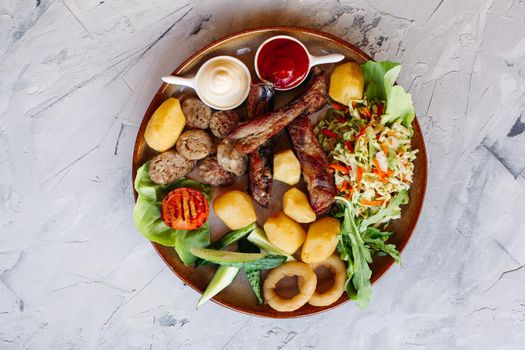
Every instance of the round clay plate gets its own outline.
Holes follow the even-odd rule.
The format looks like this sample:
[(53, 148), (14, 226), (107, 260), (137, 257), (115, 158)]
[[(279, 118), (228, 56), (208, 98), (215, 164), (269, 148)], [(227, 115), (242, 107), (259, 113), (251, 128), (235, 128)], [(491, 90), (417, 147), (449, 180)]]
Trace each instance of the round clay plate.
[[(254, 56), (258, 46), (266, 39), (272, 36), (284, 34), (292, 36), (303, 42), (312, 54), (317, 55), (332, 53), (341, 53), (346, 57), (345, 61), (365, 62), (372, 58), (346, 41), (326, 33), (311, 29), (292, 27), (267, 27), (248, 30), (228, 36), (205, 47), (195, 53), (173, 71), (173, 75), (193, 76), (201, 65), (207, 60), (217, 55), (231, 55), (240, 59), (249, 67), (254, 82), (258, 81), (253, 65)], [(389, 240), (401, 251), (405, 246), (414, 229), (422, 207), (427, 179), (427, 162), (424, 144), (417, 118), (414, 122), (415, 133), (412, 140), (413, 147), (419, 150), (415, 164), (414, 182), (409, 193), (411, 202), (402, 208), (402, 218), (392, 222), (388, 229), (395, 233)], [(232, 284), (212, 299), (215, 302), (231, 309), (248, 314), (273, 318), (289, 318), (310, 315), (331, 309), (349, 301), (345, 293), (335, 304), (324, 307), (313, 307), (308, 304), (293, 312), (284, 313), (275, 311), (266, 305), (258, 305), (255, 296), (248, 283), (245, 274), (241, 272)], [(137, 168), (157, 153), (149, 148), (143, 138), (146, 125), (156, 108), (169, 97), (195, 96), (195, 92), (185, 87), (162, 84), (148, 107), (137, 135), (133, 156), (132, 175), (135, 178)], [(211, 266), (189, 267), (183, 265), (173, 248), (153, 243), (153, 246), (165, 262), (182, 281), (200, 293), (204, 291), (213, 274), (215, 268)], [(255, 204), (258, 218), (257, 222), (261, 226), (270, 214), (282, 208), (282, 194), (290, 187), (275, 180), (270, 209), (264, 209)], [(394, 262), (390, 257), (380, 257), (374, 259), (372, 266), (372, 282), (376, 281)], [(275, 107), (279, 107), (301, 92), (305, 83), (299, 87), (285, 92), (277, 92), (276, 96)], [(212, 230), (212, 239), (216, 239), (229, 230), (211, 212), (210, 223)], [(289, 148), (289, 143), (285, 134), (282, 132), (277, 138), (277, 150)], [(289, 286), (279, 286), (282, 296), (293, 294), (296, 288), (293, 281), (287, 281)], [(231, 188), (246, 190), (246, 176), (242, 176)], [(321, 272), (319, 289), (330, 283), (330, 276), (324, 276)], [(312, 116), (314, 121), (324, 115), (325, 109)], [(333, 65), (322, 65), (322, 69), (328, 72), (332, 71)], [(226, 190), (222, 188), (215, 188), (214, 197)], [(195, 170), (187, 176), (199, 180)], [(244, 104), (236, 110), (242, 115), (245, 111)], [(305, 193), (304, 182), (298, 185)]]

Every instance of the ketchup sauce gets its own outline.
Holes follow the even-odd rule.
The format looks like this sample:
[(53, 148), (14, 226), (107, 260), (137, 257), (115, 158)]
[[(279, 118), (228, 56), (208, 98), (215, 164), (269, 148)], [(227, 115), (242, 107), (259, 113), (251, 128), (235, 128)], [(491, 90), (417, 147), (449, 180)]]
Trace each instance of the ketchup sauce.
[(294, 87), (301, 83), (309, 71), (309, 58), (305, 48), (298, 43), (292, 40), (284, 38), (279, 38), (269, 42), (262, 47), (260, 51), (256, 62), (260, 77), (264, 80), (272, 82), (277, 89), (286, 89)]

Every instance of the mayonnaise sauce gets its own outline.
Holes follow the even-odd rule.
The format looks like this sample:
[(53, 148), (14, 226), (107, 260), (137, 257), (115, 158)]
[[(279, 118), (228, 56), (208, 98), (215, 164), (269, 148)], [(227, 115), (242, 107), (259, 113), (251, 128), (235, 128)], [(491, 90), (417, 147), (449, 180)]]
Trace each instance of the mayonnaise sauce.
[(239, 62), (226, 58), (219, 58), (219, 59), (211, 61), (198, 73), (197, 82), (199, 96), (209, 104), (225, 109), (229, 107), (234, 108), (244, 101), (247, 96), (247, 91), (249, 90), (250, 78), (249, 74)]

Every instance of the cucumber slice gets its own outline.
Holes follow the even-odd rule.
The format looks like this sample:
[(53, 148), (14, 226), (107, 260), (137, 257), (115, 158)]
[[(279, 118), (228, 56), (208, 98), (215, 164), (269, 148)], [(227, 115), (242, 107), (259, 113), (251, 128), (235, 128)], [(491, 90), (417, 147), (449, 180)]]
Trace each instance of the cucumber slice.
[(252, 224), (237, 230), (228, 233), (215, 242), (214, 242), (208, 247), (211, 249), (220, 250), (236, 242), (244, 237), (255, 229), (255, 223)]
[(202, 259), (221, 265), (240, 268), (263, 269), (270, 269), (280, 265), (287, 260), (286, 256), (261, 253), (244, 253), (225, 251), (219, 251), (201, 248), (192, 248), (191, 251), (194, 255)]
[(287, 257), (287, 261), (295, 261), (295, 258), (273, 245), (268, 239), (262, 229), (257, 226), (246, 239), (257, 246), (261, 249), (269, 253), (274, 254), (285, 256)]
[[(255, 222), (249, 225), (240, 229), (232, 231), (226, 234), (219, 239), (208, 246), (209, 249), (220, 250), (238, 241), (243, 238), (247, 235), (252, 232), (255, 227)], [(204, 260), (199, 258), (195, 263), (195, 267), (206, 263)]]
[(262, 305), (263, 303), (263, 299), (260, 280), (261, 280), (261, 271), (259, 270), (247, 269), (245, 271), (249, 282), (257, 298), (259, 304)]
[(268, 254), (260, 253), (243, 253), (227, 251), (222, 251), (210, 249), (202, 248), (191, 248), (191, 252), (195, 255), (200, 258), (217, 264), (224, 263), (247, 263), (256, 261), (265, 257)]
[(214, 275), (212, 279), (209, 283), (206, 289), (203, 293), (197, 304), (197, 308), (216, 295), (224, 289), (233, 282), (239, 271), (239, 268), (232, 267), (226, 266), (219, 266)]

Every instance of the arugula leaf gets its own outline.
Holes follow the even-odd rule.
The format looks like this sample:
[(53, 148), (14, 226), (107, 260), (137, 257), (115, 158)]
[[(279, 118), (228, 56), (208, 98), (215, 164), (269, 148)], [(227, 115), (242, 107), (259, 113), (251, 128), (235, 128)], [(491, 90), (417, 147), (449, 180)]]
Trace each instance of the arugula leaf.
[(379, 238), (384, 240), (384, 241), (388, 239), (393, 233), (391, 232), (382, 231), (374, 227), (368, 227), (363, 233), (363, 237), (365, 241), (370, 239), (374, 239)]
[(193, 230), (175, 230), (165, 225), (161, 217), (161, 203), (164, 196), (170, 191), (179, 187), (191, 187), (203, 193), (209, 201), (211, 195), (212, 187), (193, 180), (182, 178), (168, 185), (160, 185), (153, 182), (149, 176), (149, 162), (147, 162), (138, 169), (134, 184), (138, 197), (133, 212), (133, 217), (135, 225), (140, 233), (149, 240), (167, 246), (171, 246), (175, 248), (179, 256), (185, 265), (194, 265), (196, 258), (190, 251), (191, 247), (207, 247), (210, 243), (210, 231), (208, 223), (197, 229)]
[(383, 252), (389, 255), (394, 259), (396, 263), (401, 263), (400, 253), (397, 250), (395, 245), (393, 244), (387, 244), (384, 240), (377, 238), (375, 239), (370, 239), (366, 240), (366, 244), (370, 246), (370, 248), (371, 248), (379, 252)]
[(366, 246), (356, 225), (354, 219), (354, 212), (352, 203), (342, 197), (335, 197), (343, 203), (344, 211), (344, 217), (340, 234), (349, 237), (350, 245), (346, 244), (346, 251), (350, 250), (352, 255), (353, 261), (347, 253), (348, 264), (347, 273), (348, 280), (345, 285), (347, 293), (351, 299), (356, 301), (357, 305), (362, 308), (366, 307), (370, 300), (372, 292), (370, 279), (372, 272), (368, 264), (372, 262), (371, 254), (369, 250)]
[(385, 111), (381, 119), (381, 123), (390, 125), (397, 121), (406, 127), (410, 127), (415, 115), (412, 99), (411, 95), (405, 91), (400, 85), (394, 85), (401, 69), (401, 65), (391, 61), (374, 62), (376, 61), (368, 61), (360, 66), (363, 71), (365, 83), (365, 95), (368, 100), (377, 100), (386, 102), (386, 106)]

